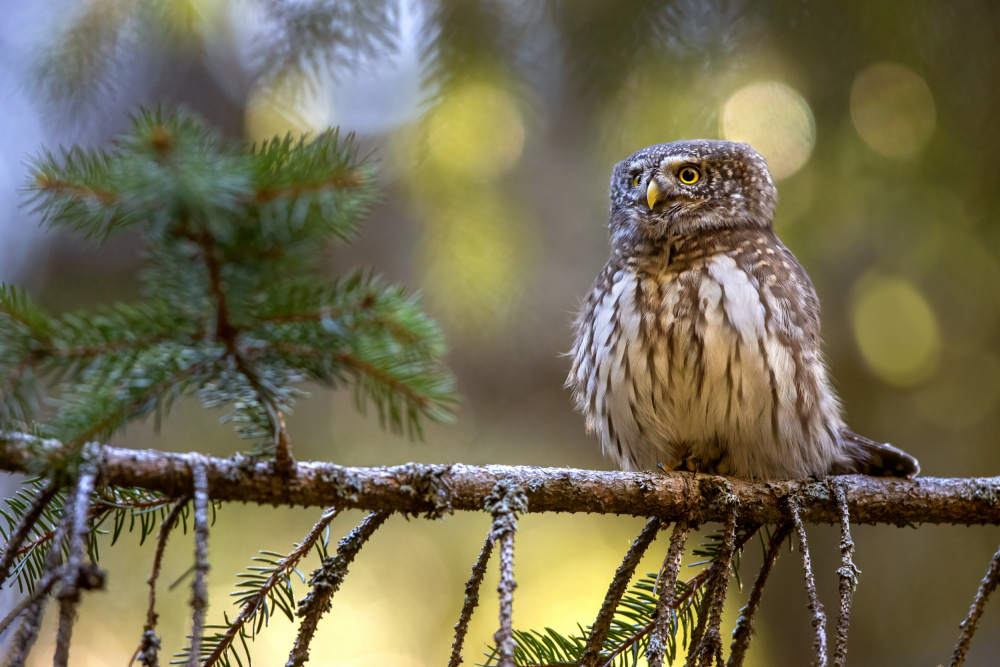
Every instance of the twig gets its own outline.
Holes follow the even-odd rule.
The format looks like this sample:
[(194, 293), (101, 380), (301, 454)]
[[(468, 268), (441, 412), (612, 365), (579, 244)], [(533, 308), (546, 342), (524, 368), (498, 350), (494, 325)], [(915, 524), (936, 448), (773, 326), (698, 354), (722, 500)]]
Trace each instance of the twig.
[(753, 631), (753, 620), (756, 612), (759, 607), (765, 583), (774, 564), (780, 554), (780, 548), (791, 531), (791, 524), (782, 524), (776, 531), (770, 539), (764, 559), (745, 606), (742, 610), (733, 634), (734, 639), (731, 645), (727, 667), (742, 667), (746, 652), (748, 648)]
[(69, 549), (68, 558), (62, 569), (61, 584), (57, 596), (59, 600), (59, 618), (54, 659), (54, 667), (65, 667), (68, 663), (68, 658), (73, 626), (77, 616), (76, 609), (80, 599), (80, 583), (84, 576), (83, 556), (90, 531), (89, 524), (90, 497), (93, 492), (100, 461), (100, 445), (86, 445), (84, 452), (85, 462), (80, 466), (78, 479), (73, 494), (64, 511), (72, 514), (72, 529), (69, 536)]
[[(45, 556), (43, 564), (43, 576), (30, 597), (19, 605), (19, 609), (26, 610), (21, 624), (14, 636), (8, 660), (8, 667), (23, 667), (34, 643), (43, 617), (48, 593), (58, 580), (58, 567), (61, 556), (62, 543), (71, 530), (74, 522), (74, 513), (71, 506), (68, 502), (63, 508), (62, 516), (54, 539)], [(20, 613), (17, 609), (4, 620), (4, 625), (0, 629), (0, 634)], [(76, 484), (69, 488), (67, 499), (76, 496)]]
[(340, 508), (330, 508), (324, 512), (320, 519), (298, 545), (287, 555), (277, 562), (275, 569), (261, 587), (245, 602), (238, 615), (229, 626), (213, 650), (207, 657), (202, 667), (210, 667), (218, 662), (235, 639), (244, 625), (253, 617), (265, 602), (270, 591), (283, 580), (287, 578), (287, 574), (302, 558), (306, 556), (332, 521), (340, 512)]
[(986, 603), (990, 595), (1000, 582), (1000, 549), (991, 560), (987, 573), (981, 582), (969, 613), (961, 625), (962, 631), (953, 652), (950, 667), (960, 667), (964, 662), (972, 638)]
[(193, 460), (192, 472), (193, 482), (193, 514), (195, 549), (195, 576), (192, 585), (192, 595), (190, 603), (193, 610), (191, 644), (188, 660), (188, 667), (198, 667), (200, 660), (200, 652), (203, 635), (205, 613), (208, 605), (207, 574), (209, 569), (208, 554), (208, 544), (209, 528), (208, 523), (209, 485), (204, 464), (199, 456)]
[(633, 542), (616, 572), (588, 637), (580, 662), (585, 667), (596, 665), (619, 603), (626, 590), (635, 570), (649, 546), (655, 538), (662, 526), (660, 519), (655, 517), (647, 522), (641, 532)]
[(657, 584), (654, 588), (654, 594), (662, 576), (663, 587), (660, 591), (655, 610), (646, 655), (649, 667), (661, 667), (667, 648), (667, 636), (671, 634), (671, 628), (675, 615), (675, 591), (685, 545), (689, 532), (689, 525), (684, 522), (677, 522), (673, 529), (667, 554), (657, 578)]
[(367, 540), (382, 525), (392, 512), (388, 510), (378, 510), (371, 513), (355, 528), (339, 542), (336, 556), (324, 558), (321, 566), (312, 573), (309, 583), (312, 590), (299, 602), (297, 615), (303, 619), (294, 645), (285, 667), (300, 667), (309, 659), (309, 646), (317, 628), (319, 619), (330, 608), (330, 601), (339, 588), (347, 574), (349, 566)]
[(57, 493), (57, 486), (47, 479), (38, 490), (37, 494), (29, 507), (22, 516), (9, 538), (0, 558), (0, 586), (6, 581), (10, 574), (10, 570), (22, 544), (48, 504)]
[(842, 564), (838, 570), (839, 582), (840, 606), (838, 618), (836, 643), (834, 657), (834, 667), (845, 667), (850, 620), (850, 616), (853, 594), (856, 588), (860, 571), (853, 562), (854, 544), (850, 531), (849, 509), (843, 488), (835, 481), (830, 481), (837, 502), (841, 526), (841, 536), (840, 547), (842, 555)]
[(800, 517), (797, 501), (790, 495), (787, 499), (788, 507), (799, 541), (808, 599), (808, 607), (812, 615), (812, 623), (815, 633), (813, 645), (817, 667), (827, 667), (826, 618), (822, 604), (819, 602), (814, 579), (804, 526)]
[(155, 610), (156, 598), (156, 585), (159, 575), (168, 537), (176, 521), (188, 503), (188, 498), (182, 498), (177, 500), (170, 512), (161, 524), (158, 534), (156, 547), (151, 572), (147, 580), (150, 589), (147, 613), (147, 619), (140, 644), (133, 659), (139, 659), (144, 667), (158, 667), (158, 651), (160, 647), (160, 641), (155, 632), (158, 616)]
[(497, 483), (484, 501), (484, 509), (493, 515), (491, 534), (494, 543), (499, 542), (500, 556), (500, 578), (497, 588), (499, 596), (499, 627), (494, 636), (498, 658), (497, 667), (514, 667), (514, 644), (512, 621), (513, 593), (517, 585), (513, 575), (514, 557), (514, 536), (517, 530), (517, 519), (519, 515), (525, 513), (528, 507), (525, 491), (515, 480), (504, 479)]
[[(738, 515), (738, 503), (730, 501), (730, 515), (725, 525), (723, 541), (711, 569), (712, 573), (699, 613), (698, 624), (691, 637), (687, 662), (688, 667), (711, 667), (714, 658), (721, 667), (722, 661), (722, 641), (720, 633), (721, 619), (732, 569), (733, 556), (736, 550), (735, 534)], [(749, 532), (753, 534), (758, 529), (752, 528)]]
[(455, 626), (455, 639), (453, 643), (451, 657), (447, 667), (457, 667), (463, 662), (462, 649), (465, 637), (473, 611), (479, 602), (479, 591), (493, 547), (492, 534), (489, 534), (485, 541), (465, 588), (465, 598), (459, 620)]

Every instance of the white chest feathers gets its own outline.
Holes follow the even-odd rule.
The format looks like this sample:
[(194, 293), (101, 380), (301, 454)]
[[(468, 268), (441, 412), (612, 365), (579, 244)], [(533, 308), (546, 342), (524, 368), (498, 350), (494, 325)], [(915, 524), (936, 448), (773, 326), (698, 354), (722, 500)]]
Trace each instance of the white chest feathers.
[(814, 338), (806, 335), (789, 314), (788, 304), (744, 271), (727, 254), (716, 254), (678, 273), (667, 270), (655, 273), (629, 266), (620, 269), (593, 294), (580, 318), (573, 367), (568, 381), (590, 429), (597, 432), (604, 450), (625, 469), (653, 469), (658, 462), (675, 469), (689, 469), (735, 476), (774, 478), (824, 474), (841, 454), (839, 412)]

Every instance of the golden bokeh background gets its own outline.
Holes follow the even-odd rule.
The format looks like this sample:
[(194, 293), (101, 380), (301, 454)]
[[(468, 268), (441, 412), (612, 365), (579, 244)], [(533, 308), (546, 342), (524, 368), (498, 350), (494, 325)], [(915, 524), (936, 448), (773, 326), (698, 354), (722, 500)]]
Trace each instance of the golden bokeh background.
[[(275, 2), (89, 0), (74, 5), (47, 0), (36, 8), (0, 3), (0, 241), (0, 279), (20, 284), (57, 311), (136, 297), (141, 243), (121, 237), (100, 248), (60, 234), (34, 235), (36, 220), (18, 205), (26, 155), (64, 142), (106, 146), (139, 104), (188, 107), (230, 137), (254, 141), (342, 124), (379, 163), (383, 196), (356, 242), (330, 252), (330, 275), (367, 265), (423, 294), (423, 303), (445, 329), (462, 400), (455, 426), (431, 426), (423, 443), (402, 441), (353, 411), (351, 396), (316, 390), (290, 422), (297, 456), (353, 465), (453, 462), (608, 468), (563, 389), (575, 311), (607, 257), (608, 180), (614, 163), (645, 144), (700, 137), (749, 141), (769, 160), (781, 194), (775, 228), (811, 274), (823, 304), (824, 350), (853, 429), (916, 454), (927, 476), (979, 476), (1000, 474), (1000, 157), (999, 5), (988, 2), (947, 3), (770, 1), (753, 4), (683, 0), (640, 3), (480, 0), (341, 2), (340, 20), (389, 37), (352, 47), (350, 31), (328, 31), (339, 41), (328, 54), (295, 53), (321, 25), (281, 26)], [(488, 529), (488, 516), (463, 514), (433, 522), (393, 517), (362, 551), (313, 644), (314, 664), (438, 666), (446, 661), (466, 579)], [(968, 605), (1000, 537), (996, 527), (857, 527), (858, 584), (848, 664), (884, 667), (946, 663)], [(643, 521), (625, 517), (528, 515), (518, 524), (514, 618), (516, 628), (572, 630), (593, 620), (612, 574)], [(73, 651), (75, 665), (127, 664), (141, 633), (152, 549), (125, 535), (121, 545), (101, 547), (110, 590), (85, 597)], [(318, 518), (320, 511), (234, 505), (222, 507), (211, 537), (210, 622), (234, 613), (228, 594), (259, 548), (287, 552)], [(784, 555), (766, 592), (747, 666), (802, 665), (810, 661), (811, 634), (797, 556)], [(134, 425), (114, 440), (124, 446), (231, 453), (242, 445), (211, 413), (184, 404), (157, 435), (150, 425)], [(838, 558), (836, 526), (809, 527), (820, 593), (834, 627)], [(164, 657), (181, 648), (188, 624), (188, 582), (160, 594)], [(466, 664), (475, 664), (496, 628), (495, 563), (489, 573), (466, 646)], [(257, 665), (284, 664), (296, 626), (277, 616), (252, 648)], [(994, 665), (1000, 652), (1000, 606), (988, 607), (966, 665)], [(190, 536), (174, 532), (162, 583), (181, 576), (191, 564)], [(54, 635), (47, 626), (30, 664), (48, 664)], [(661, 536), (639, 570), (655, 572), (667, 546)], [(333, 523), (334, 542), (362, 518), (352, 511)], [(751, 580), (761, 555), (755, 544), (744, 554), (743, 577)], [(746, 595), (734, 583), (728, 606), (728, 629)], [(287, 4), (306, 16), (310, 1)], [(0, 603), (9, 606), (18, 596), (7, 590)]]

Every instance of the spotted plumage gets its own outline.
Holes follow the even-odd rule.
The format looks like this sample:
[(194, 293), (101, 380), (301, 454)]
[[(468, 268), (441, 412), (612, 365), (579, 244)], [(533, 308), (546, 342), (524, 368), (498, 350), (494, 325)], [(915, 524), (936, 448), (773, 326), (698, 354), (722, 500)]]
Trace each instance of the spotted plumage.
[(764, 159), (746, 143), (700, 140), (657, 145), (641, 150), (615, 166), (611, 183), (611, 258), (595, 282), (578, 319), (572, 369), (567, 382), (590, 430), (597, 432), (604, 450), (626, 470), (652, 469), (658, 463), (674, 468), (744, 477), (782, 479), (850, 472), (911, 476), (920, 472), (916, 460), (898, 449), (860, 437), (846, 428), (820, 352), (819, 303), (810, 279), (794, 255), (779, 240), (772, 229), (777, 193)]

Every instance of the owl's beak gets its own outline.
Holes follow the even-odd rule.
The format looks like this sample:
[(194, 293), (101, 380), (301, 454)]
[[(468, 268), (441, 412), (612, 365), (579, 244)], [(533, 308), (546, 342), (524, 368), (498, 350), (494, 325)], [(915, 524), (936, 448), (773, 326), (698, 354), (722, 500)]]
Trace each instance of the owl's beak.
[(656, 177), (650, 179), (647, 190), (647, 202), (650, 209), (654, 209), (657, 204), (664, 201), (668, 198), (668, 192), (658, 183)]

